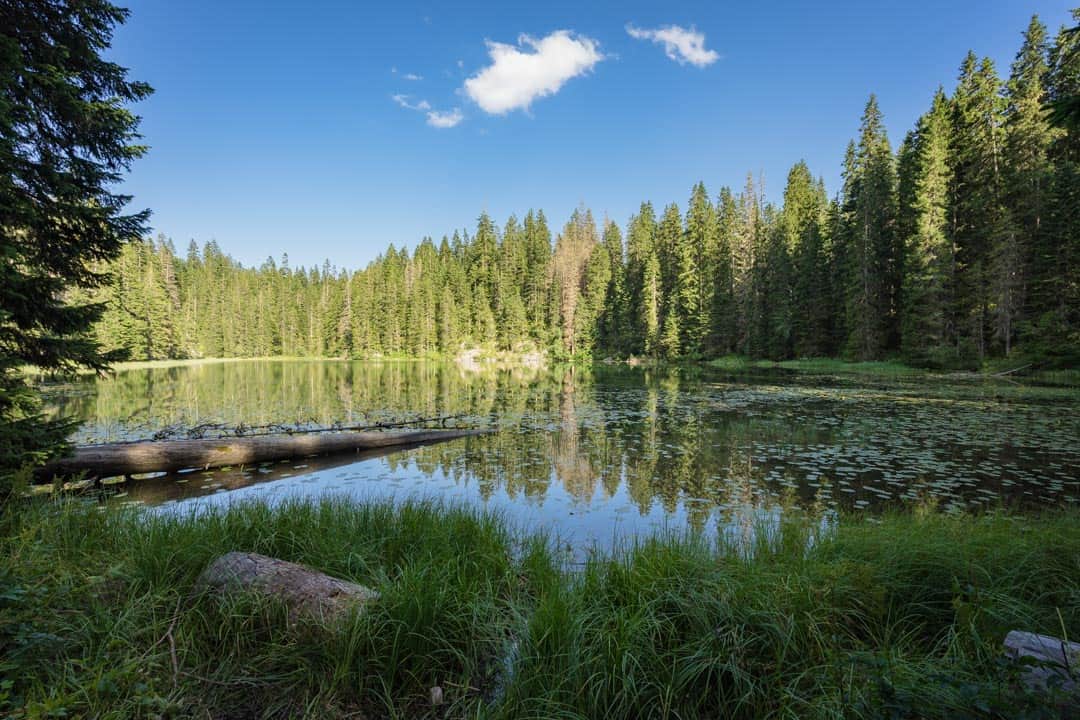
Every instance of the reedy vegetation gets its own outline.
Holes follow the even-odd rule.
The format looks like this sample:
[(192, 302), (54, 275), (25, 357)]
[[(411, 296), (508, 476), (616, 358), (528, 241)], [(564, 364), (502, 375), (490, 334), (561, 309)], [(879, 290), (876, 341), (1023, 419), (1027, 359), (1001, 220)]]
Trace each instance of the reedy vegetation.
[[(0, 515), (0, 549), (9, 560), (0, 571), (0, 710), (13, 717), (345, 717), (613, 717), (1046, 717), (1046, 702), (1017, 691), (1015, 669), (1001, 660), (1001, 638), (1012, 627), (1057, 634), (1080, 626), (1080, 524), (1073, 509), (1018, 519), (1003, 513), (950, 517), (935, 512), (842, 519), (837, 525), (791, 511), (779, 527), (749, 526), (716, 542), (692, 535), (653, 538), (612, 557), (594, 557), (582, 568), (565, 568), (554, 558), (551, 539), (509, 530), (497, 517), (423, 502), (395, 506), (329, 499), (316, 502), (234, 504), (228, 511), (146, 513), (83, 502), (31, 503)], [(382, 598), (339, 627), (289, 626), (283, 609), (240, 594), (222, 603), (193, 590), (196, 576), (214, 556), (240, 548), (301, 562), (378, 589)], [(443, 687), (448, 705), (430, 707), (429, 688)]]
[(471, 345), (502, 350), (543, 349), (560, 356), (717, 357), (732, 353), (770, 359), (835, 356), (864, 360), (898, 357), (930, 367), (970, 366), (1015, 352), (1068, 364), (1080, 356), (1080, 150), (1077, 133), (1052, 127), (1047, 105), (1080, 91), (1080, 36), (1063, 31), (1050, 43), (1045, 28), (1033, 17), (1007, 81), (1001, 82), (991, 61), (968, 54), (951, 97), (939, 88), (928, 110), (893, 154), (875, 97), (867, 103), (859, 135), (844, 159), (844, 187), (832, 201), (804, 162), (791, 168), (780, 208), (766, 202), (752, 177), (738, 194), (725, 187), (713, 201), (701, 182), (694, 186), (685, 214), (673, 203), (659, 211), (645, 202), (622, 231), (608, 220), (598, 229), (590, 210), (578, 208), (553, 241), (544, 212), (509, 218), (500, 232), (489, 215), (481, 214), (474, 234), (459, 231), (437, 243), (426, 237), (413, 252), (392, 247), (362, 271), (348, 273), (327, 265), (307, 270), (269, 259), (260, 268), (242, 268), (211, 242), (179, 258), (169, 240), (130, 244), (112, 270), (116, 279), (105, 294), (110, 309), (95, 331), (104, 344), (140, 358), (284, 356), (353, 356), (454, 354)]

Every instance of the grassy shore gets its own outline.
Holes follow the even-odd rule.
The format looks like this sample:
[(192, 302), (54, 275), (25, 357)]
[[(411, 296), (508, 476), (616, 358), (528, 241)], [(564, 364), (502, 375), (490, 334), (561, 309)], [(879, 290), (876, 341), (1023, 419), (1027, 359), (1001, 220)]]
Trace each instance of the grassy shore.
[[(1004, 376), (1014, 380), (1069, 387), (1080, 387), (1080, 369), (1041, 369), (1019, 361), (996, 360), (987, 362), (981, 371), (965, 372), (933, 371), (892, 360), (855, 362), (834, 358), (809, 358), (783, 361), (757, 360), (742, 355), (728, 355), (710, 360), (692, 362), (733, 373), (746, 373), (763, 369), (783, 369), (811, 375), (847, 375), (897, 379), (925, 377), (948, 380), (994, 379)], [(459, 362), (457, 357), (432, 354), (423, 357), (409, 356), (383, 356), (371, 358), (329, 358), (282, 356), (239, 358), (214, 358), (132, 361), (117, 363), (111, 368), (115, 371), (148, 370), (216, 364), (266, 361), (285, 362)], [(534, 367), (547, 365), (546, 359), (538, 365), (533, 355), (513, 352), (501, 352), (490, 349), (477, 355), (479, 368), (511, 368), (523, 365)], [(652, 365), (660, 361), (639, 358), (626, 361), (632, 365)], [(21, 369), (28, 377), (41, 377), (40, 370), (28, 366)], [(94, 374), (88, 370), (78, 370), (75, 375)]]
[(856, 362), (833, 358), (811, 358), (781, 361), (755, 360), (744, 356), (730, 355), (705, 362), (711, 367), (736, 373), (747, 372), (757, 369), (783, 369), (801, 373), (817, 375), (850, 375), (896, 379), (924, 377), (948, 381), (952, 380), (991, 379), (1009, 378), (1013, 380), (1065, 386), (1080, 386), (1080, 369), (1039, 369), (1036, 364), (998, 359), (987, 363), (978, 371), (936, 371), (908, 365), (894, 360)]
[[(690, 537), (658, 537), (580, 568), (560, 567), (545, 538), (513, 532), (496, 517), (432, 504), (390, 505), (327, 501), (279, 505), (246, 504), (197, 516), (105, 509), (87, 501), (35, 502), (4, 511), (0, 524), (0, 715), (14, 717), (495, 717), (684, 717), (1040, 717), (1040, 700), (1018, 691), (1013, 667), (1001, 661), (1001, 639), (1013, 627), (1054, 634), (1080, 632), (1080, 512), (1067, 509), (1025, 519), (996, 514), (952, 518), (933, 513), (844, 520), (824, 533), (812, 518), (793, 517), (749, 546)], [(193, 591), (195, 577), (216, 555), (239, 548), (289, 559), (377, 588), (383, 596), (365, 612), (334, 628), (288, 625), (283, 609), (240, 596), (223, 603)], [(429, 689), (443, 687), (446, 704), (432, 708)]]

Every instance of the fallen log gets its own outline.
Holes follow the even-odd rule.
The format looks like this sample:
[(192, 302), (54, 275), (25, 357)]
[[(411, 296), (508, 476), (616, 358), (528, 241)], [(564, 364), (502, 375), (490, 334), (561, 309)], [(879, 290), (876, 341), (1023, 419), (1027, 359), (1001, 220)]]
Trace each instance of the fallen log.
[(48, 482), (57, 477), (68, 477), (84, 473), (92, 477), (107, 477), (155, 472), (173, 472), (186, 469), (247, 465), (311, 456), (403, 445), (431, 443), (490, 433), (487, 429), (456, 429), (452, 430), (413, 430), (374, 432), (338, 432), (303, 435), (290, 434), (196, 440), (148, 441), (78, 446), (69, 455), (46, 464), (35, 472), (35, 481)]
[(206, 588), (223, 593), (240, 591), (249, 592), (280, 601), (289, 609), (290, 617), (294, 620), (304, 615), (326, 622), (335, 620), (355, 608), (360, 609), (367, 603), (378, 598), (377, 592), (361, 585), (330, 576), (298, 564), (254, 553), (230, 552), (218, 558), (207, 567), (196, 581), (196, 588)]

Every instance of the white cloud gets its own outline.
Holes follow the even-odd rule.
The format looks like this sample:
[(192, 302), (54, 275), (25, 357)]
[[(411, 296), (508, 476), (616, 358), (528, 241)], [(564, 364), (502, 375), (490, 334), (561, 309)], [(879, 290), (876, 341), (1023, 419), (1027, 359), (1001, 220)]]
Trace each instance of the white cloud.
[(627, 34), (636, 39), (647, 40), (663, 45), (667, 56), (681, 64), (689, 63), (700, 68), (711, 64), (719, 59), (719, 54), (715, 51), (706, 49), (704, 33), (699, 32), (692, 26), (688, 29), (675, 25), (667, 26), (655, 29), (641, 29), (629, 24), (626, 27)]
[(427, 124), (432, 127), (439, 128), (451, 128), (456, 126), (462, 121), (464, 116), (459, 109), (455, 108), (454, 110), (445, 112), (431, 111), (427, 113)]
[(414, 81), (418, 81), (423, 80), (423, 76), (416, 74), (412, 73), (408, 73), (403, 76), (405, 80)]
[(487, 46), (492, 61), (490, 65), (465, 81), (464, 88), (467, 95), (489, 114), (504, 114), (515, 109), (527, 109), (535, 99), (556, 93), (566, 81), (590, 71), (596, 63), (604, 59), (595, 40), (560, 29), (539, 40), (522, 33), (516, 46), (488, 41)]
[(396, 94), (391, 96), (392, 100), (400, 106), (409, 110), (422, 111), (427, 111), (431, 109), (430, 105), (425, 99), (415, 103), (412, 102), (409, 95), (401, 94)]
[(442, 112), (433, 109), (429, 102), (422, 99), (416, 102), (411, 101), (411, 96), (404, 94), (395, 94), (390, 97), (398, 105), (409, 110), (426, 113), (427, 123), (430, 127), (441, 128), (451, 128), (461, 123), (464, 117), (460, 109), (456, 108), (451, 111)]

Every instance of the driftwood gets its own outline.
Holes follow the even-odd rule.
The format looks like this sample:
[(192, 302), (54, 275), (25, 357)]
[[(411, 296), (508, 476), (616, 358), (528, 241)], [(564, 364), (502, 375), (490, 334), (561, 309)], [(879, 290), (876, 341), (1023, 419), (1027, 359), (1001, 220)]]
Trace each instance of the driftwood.
[(301, 565), (254, 553), (230, 552), (211, 563), (198, 578), (195, 586), (222, 592), (250, 592), (280, 601), (288, 607), (292, 620), (306, 615), (322, 621), (334, 621), (354, 609), (362, 609), (365, 604), (378, 598), (378, 593), (364, 586), (329, 576)]
[(1080, 643), (1066, 641), (1058, 638), (1021, 631), (1012, 631), (1007, 634), (1004, 643), (1006, 654), (1013, 659), (1030, 659), (1034, 663), (1026, 669), (1023, 675), (1023, 682), (1029, 689), (1038, 691), (1057, 690), (1069, 695), (1080, 692)]
[(84, 473), (95, 478), (155, 472), (174, 472), (179, 470), (255, 464), (301, 457), (395, 446), (438, 442), (492, 432), (488, 430), (453, 429), (449, 430), (410, 430), (375, 432), (338, 432), (302, 435), (291, 434), (195, 440), (149, 441), (77, 446), (70, 455), (48, 463), (35, 471), (35, 480), (46, 483), (56, 477), (66, 477)]

